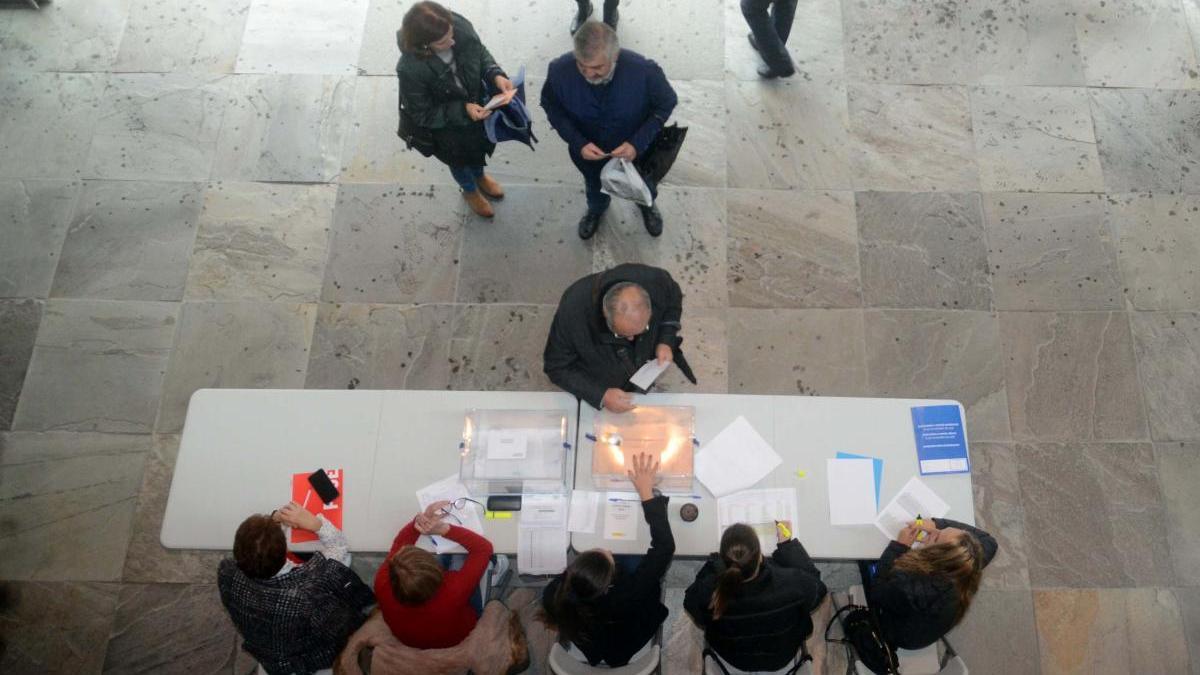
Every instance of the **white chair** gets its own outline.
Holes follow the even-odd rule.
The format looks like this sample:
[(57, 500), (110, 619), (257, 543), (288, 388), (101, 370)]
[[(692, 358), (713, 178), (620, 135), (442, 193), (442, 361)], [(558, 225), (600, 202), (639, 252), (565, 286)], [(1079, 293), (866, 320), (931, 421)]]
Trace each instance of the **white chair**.
[[(778, 671), (743, 671), (723, 662), (718, 662), (719, 657), (714, 653), (706, 654), (704, 675), (813, 675), (813, 663), (812, 659), (803, 661), (797, 669), (795, 662)], [(798, 653), (797, 658), (802, 657)]]
[(566, 649), (556, 642), (551, 649), (548, 661), (551, 671), (556, 675), (650, 675), (659, 670), (661, 652), (658, 644), (653, 644), (643, 656), (623, 666), (614, 668), (602, 666), (592, 666), (571, 656)]

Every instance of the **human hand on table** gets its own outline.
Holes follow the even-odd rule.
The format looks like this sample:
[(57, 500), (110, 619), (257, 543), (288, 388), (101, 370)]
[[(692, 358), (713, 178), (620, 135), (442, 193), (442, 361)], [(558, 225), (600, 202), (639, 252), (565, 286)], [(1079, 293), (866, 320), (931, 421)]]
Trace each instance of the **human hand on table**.
[(656, 478), (656, 473), (660, 464), (658, 460), (653, 458), (647, 453), (637, 453), (631, 459), (632, 469), (627, 470), (628, 476), (632, 482), (642, 502), (653, 498), (653, 489)]
[(421, 513), (416, 515), (414, 519), (414, 527), (420, 534), (435, 535), (445, 535), (451, 525), (443, 520), (447, 509), (452, 503), (448, 500), (441, 500), (432, 503)]
[(616, 388), (610, 388), (605, 391), (602, 400), (602, 407), (607, 410), (618, 413), (630, 412), (635, 406), (633, 402), (633, 395)]
[(291, 527), (314, 532), (320, 529), (321, 525), (320, 519), (296, 502), (292, 501), (276, 510), (271, 517), (276, 521)]

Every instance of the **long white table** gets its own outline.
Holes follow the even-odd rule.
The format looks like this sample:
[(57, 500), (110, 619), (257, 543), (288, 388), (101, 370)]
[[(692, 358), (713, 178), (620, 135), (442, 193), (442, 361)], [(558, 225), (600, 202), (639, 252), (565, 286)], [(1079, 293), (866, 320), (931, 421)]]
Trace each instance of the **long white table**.
[[(160, 538), (167, 548), (229, 550), (238, 524), (249, 514), (268, 512), (289, 500), (292, 474), (324, 468), (344, 468), (344, 529), (353, 551), (387, 551), (398, 530), (419, 510), (415, 490), (459, 471), (459, 443), (467, 408), (563, 410), (569, 421), (568, 438), (575, 438), (578, 406), (575, 397), (559, 392), (275, 390), (210, 389), (197, 391), (190, 401)], [(484, 532), (499, 553), (516, 553), (518, 519), (484, 521)]]
[[(702, 394), (653, 394), (637, 397), (639, 405), (682, 405), (695, 407), (696, 434), (701, 446), (741, 414), (782, 457), (784, 462), (754, 488), (797, 488), (798, 518), (793, 531), (814, 558), (868, 559), (878, 557), (889, 540), (872, 525), (832, 526), (829, 519), (826, 461), (840, 451), (873, 456), (884, 460), (880, 505), (881, 509), (918, 470), (910, 407), (922, 405), (959, 405), (956, 401), (932, 400)], [(673, 497), (668, 510), (678, 556), (701, 556), (717, 549), (720, 535), (716, 500), (697, 479), (692, 492), (700, 499)], [(947, 516), (974, 525), (974, 509), (970, 474), (920, 477), (952, 507)], [(649, 529), (641, 519), (637, 541), (614, 541), (603, 539), (603, 505), (593, 534), (571, 533), (572, 547), (578, 551), (600, 547), (619, 553), (643, 553), (649, 544)], [(581, 405), (575, 489), (591, 490), (593, 442), (584, 437), (593, 431), (596, 410), (585, 404)], [(690, 502), (699, 507), (699, 518), (689, 524), (680, 517), (680, 505)]]

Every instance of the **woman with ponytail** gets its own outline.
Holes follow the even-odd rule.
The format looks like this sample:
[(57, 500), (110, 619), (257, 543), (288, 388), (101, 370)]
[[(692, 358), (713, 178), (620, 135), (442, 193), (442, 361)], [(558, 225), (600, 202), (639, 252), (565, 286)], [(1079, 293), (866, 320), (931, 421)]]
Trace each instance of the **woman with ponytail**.
[(577, 555), (564, 572), (549, 583), (543, 593), (543, 621), (558, 631), (558, 641), (575, 657), (592, 665), (623, 666), (648, 649), (659, 627), (668, 615), (668, 609), (661, 603), (662, 579), (673, 558), (675, 546), (666, 511), (668, 499), (664, 496), (654, 496), (653, 489), (658, 463), (645, 453), (632, 457), (633, 469), (628, 472), (641, 501), (644, 516), (650, 528), (651, 544), (646, 554), (622, 562), (636, 562), (636, 566), (617, 563), (611, 551), (593, 548)]
[(874, 571), (874, 578), (864, 577), (871, 606), (877, 613), (882, 631), (892, 646), (905, 649), (919, 649), (932, 644), (951, 630), (964, 616), (980, 583), (983, 569), (993, 558), (998, 548), (997, 541), (988, 533), (966, 524), (946, 519), (912, 522), (888, 545)]
[(750, 526), (738, 523), (726, 529), (721, 539), (719, 552), (711, 555), (685, 594), (684, 609), (705, 632), (707, 643), (724, 662), (740, 670), (762, 672), (785, 672), (794, 665), (803, 642), (812, 631), (811, 612), (816, 609), (827, 593), (819, 572), (801, 543), (779, 528), (777, 548), (769, 558), (763, 557), (757, 533)]

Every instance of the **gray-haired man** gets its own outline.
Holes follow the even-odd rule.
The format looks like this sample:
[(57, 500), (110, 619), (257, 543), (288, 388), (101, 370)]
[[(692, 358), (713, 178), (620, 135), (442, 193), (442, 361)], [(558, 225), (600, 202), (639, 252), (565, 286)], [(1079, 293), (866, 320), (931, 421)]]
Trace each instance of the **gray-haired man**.
[(646, 362), (656, 358), (660, 363), (673, 362), (693, 384), (696, 380), (680, 349), (681, 340), (678, 336), (682, 311), (682, 290), (666, 270), (630, 262), (586, 277), (572, 284), (563, 294), (551, 327), (544, 353), (544, 371), (555, 384), (595, 407), (624, 412), (633, 408), (631, 392), (641, 391), (628, 380)]

